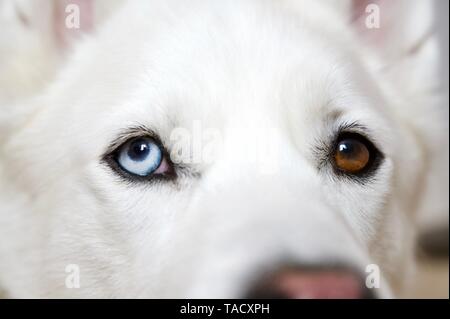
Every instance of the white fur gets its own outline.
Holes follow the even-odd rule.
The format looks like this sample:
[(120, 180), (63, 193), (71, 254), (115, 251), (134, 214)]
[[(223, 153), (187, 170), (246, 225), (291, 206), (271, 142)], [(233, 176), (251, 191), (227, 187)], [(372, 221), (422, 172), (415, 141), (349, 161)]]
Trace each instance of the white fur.
[[(436, 118), (435, 84), (425, 80), (435, 76), (437, 50), (431, 37), (412, 52), (365, 42), (365, 31), (350, 22), (349, 2), (335, 9), (336, 1), (272, 1), (266, 0), (206, 1), (130, 1), (93, 34), (81, 41), (52, 84), (41, 93), (40, 85), (31, 99), (10, 102), (1, 96), (6, 111), (0, 117), (3, 144), (0, 150), (0, 284), (10, 297), (240, 297), (259, 274), (285, 260), (301, 263), (337, 262), (353, 266), (363, 273), (366, 264), (375, 263), (381, 266), (383, 281), (379, 294), (387, 298), (400, 286), (412, 264), (414, 214), (426, 191), (427, 168), (433, 163), (428, 156), (443, 144), (432, 142), (443, 135)], [(178, 184), (126, 185), (100, 159), (116, 136), (129, 126), (146, 125), (170, 145), (170, 132), (177, 127), (192, 129), (193, 120), (220, 131), (226, 142), (214, 162), (192, 165), (193, 175), (180, 176)], [(335, 177), (330, 169), (319, 170), (313, 152), (316, 141), (328, 138), (339, 121), (358, 122), (366, 126), (386, 158), (371, 183), (363, 184)], [(240, 156), (248, 149), (248, 140), (265, 143), (278, 168), (266, 174)], [(65, 288), (65, 266), (78, 263), (81, 270), (81, 289)], [(415, 37), (430, 28), (426, 20), (408, 32), (407, 49), (423, 39)], [(401, 25), (406, 18), (399, 14), (397, 23)], [(391, 41), (398, 45), (401, 37)]]

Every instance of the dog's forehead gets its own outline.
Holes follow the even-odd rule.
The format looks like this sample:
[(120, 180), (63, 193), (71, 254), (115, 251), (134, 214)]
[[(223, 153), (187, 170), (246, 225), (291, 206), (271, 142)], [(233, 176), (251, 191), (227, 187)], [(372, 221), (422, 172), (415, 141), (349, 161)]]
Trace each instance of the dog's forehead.
[[(64, 117), (73, 121), (80, 117), (86, 125), (101, 126), (111, 140), (117, 132), (136, 125), (144, 125), (156, 131), (163, 137), (168, 136), (173, 128), (180, 126), (190, 128), (196, 120), (210, 127), (221, 128), (225, 126), (248, 126), (252, 122), (258, 125), (284, 126), (279, 121), (295, 117), (298, 128), (302, 128), (301, 123), (313, 123), (314, 117), (327, 118), (335, 106), (349, 106), (348, 97), (355, 93), (351, 84), (351, 74), (355, 61), (352, 51), (346, 45), (346, 36), (339, 38), (334, 36), (334, 31), (349, 33), (337, 20), (335, 30), (328, 25), (318, 29), (307, 18), (281, 10), (268, 10), (258, 4), (266, 2), (250, 1), (240, 10), (213, 2), (208, 6), (202, 1), (202, 6), (193, 8), (186, 5), (182, 15), (170, 6), (160, 9), (134, 11), (135, 20), (129, 21), (130, 12), (126, 10), (103, 28), (93, 42), (88, 42), (80, 50), (65, 75), (64, 102), (56, 101)], [(345, 101), (333, 103), (337, 99), (343, 97)], [(88, 114), (95, 114), (95, 118), (87, 119)], [(61, 102), (67, 106), (60, 108)], [(100, 122), (96, 121), (100, 117), (104, 119)]]
[[(310, 27), (307, 21), (301, 20), (301, 16), (284, 15), (276, 10), (263, 10), (257, 5), (252, 12), (246, 5), (241, 11), (224, 7), (219, 10), (213, 5), (207, 10), (203, 7), (187, 11), (177, 19), (163, 18), (156, 13), (141, 14), (124, 26), (119, 18), (104, 28), (97, 41), (89, 51), (89, 57), (84, 56), (85, 68), (90, 68), (91, 78), (80, 85), (90, 86), (97, 96), (102, 92), (116, 101), (131, 96), (137, 96), (142, 100), (147, 99), (148, 107), (164, 104), (164, 111), (174, 107), (178, 117), (182, 117), (184, 111), (189, 112), (189, 119), (198, 111), (198, 116), (209, 116), (208, 111), (242, 115), (247, 108), (257, 107), (261, 113), (266, 105), (269, 109), (283, 102), (283, 97), (303, 91), (325, 101), (331, 98), (330, 94), (340, 94), (328, 89), (338, 81), (344, 81), (345, 55), (345, 46), (334, 43), (334, 38)], [(108, 103), (116, 106), (120, 108), (119, 103)], [(117, 39), (121, 41), (118, 46)]]

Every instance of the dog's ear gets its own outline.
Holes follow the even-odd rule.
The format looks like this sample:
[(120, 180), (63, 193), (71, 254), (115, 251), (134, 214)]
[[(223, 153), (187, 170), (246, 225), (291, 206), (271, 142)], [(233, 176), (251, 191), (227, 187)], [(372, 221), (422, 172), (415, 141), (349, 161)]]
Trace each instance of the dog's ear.
[(362, 42), (379, 58), (381, 63), (380, 68), (391, 70), (397, 77), (401, 75), (402, 86), (408, 85), (412, 91), (436, 89), (439, 85), (439, 43), (437, 38), (436, 17), (436, 5), (434, 1), (430, 0), (351, 0), (351, 19)]
[(80, 40), (95, 32), (98, 27), (122, 0), (10, 0), (8, 1), (0, 1), (0, 24), (2, 29), (0, 33), (0, 140), (20, 126), (20, 122), (39, 105), (29, 100), (41, 94), (52, 80)]
[[(0, 1), (0, 21), (6, 34), (2, 34), (0, 41), (5, 41), (9, 35), (21, 35), (22, 38), (30, 38), (30, 34), (38, 38), (53, 49), (61, 51), (67, 51), (71, 49), (83, 35), (89, 34), (96, 30), (124, 0), (9, 0), (4, 2)], [(22, 40), (18, 38), (16, 40), (21, 42)]]
[(94, 27), (94, 2), (91, 0), (58, 0), (53, 2), (53, 10), (51, 19), (52, 23), (52, 30), (56, 45), (61, 48), (66, 48), (71, 45), (81, 36), (92, 31)]
[(89, 32), (93, 29), (93, 2), (89, 0), (11, 0), (0, 2), (0, 23), (2, 30), (0, 34), (0, 140), (4, 139), (15, 131), (38, 106), (38, 103), (30, 102), (34, 97), (40, 95), (56, 73), (75, 43), (82, 33)]
[(17, 93), (24, 94), (31, 81), (35, 80), (38, 82), (48, 75), (49, 70), (58, 67), (70, 53), (79, 40), (95, 32), (100, 26), (124, 0), (12, 0), (0, 1), (0, 23), (1, 27), (0, 40), (0, 85), (5, 90), (0, 91), (0, 103), (4, 97), (14, 97), (15, 92), (8, 92), (9, 88), (20, 87)]
[(52, 25), (50, 26), (56, 44), (61, 50), (66, 50), (74, 45), (82, 36), (95, 31), (122, 0), (52, 0), (52, 7), (50, 20)]
[(439, 9), (448, 13), (448, 2), (437, 2), (430, 0), (351, 0), (351, 21), (361, 42), (368, 52), (377, 58), (379, 71), (384, 79), (388, 79), (390, 96), (397, 100), (395, 106), (403, 121), (413, 130), (416, 137), (420, 142), (425, 160), (425, 174), (420, 186), (422, 195), (417, 205), (419, 226), (423, 229), (435, 229), (436, 225), (445, 225), (448, 232), (448, 171), (448, 88), (448, 72), (444, 62), (449, 57), (444, 57), (444, 36), (439, 28), (439, 19), (448, 21), (448, 15), (439, 15)]

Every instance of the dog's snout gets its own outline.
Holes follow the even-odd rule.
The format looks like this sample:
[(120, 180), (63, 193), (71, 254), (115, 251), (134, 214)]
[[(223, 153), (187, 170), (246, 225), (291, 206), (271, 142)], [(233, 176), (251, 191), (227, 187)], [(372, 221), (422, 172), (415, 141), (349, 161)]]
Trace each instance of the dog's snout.
[(263, 277), (250, 289), (246, 297), (252, 299), (258, 299), (262, 298), (266, 299), (371, 299), (375, 298), (373, 292), (365, 286), (365, 282), (361, 276), (353, 270), (345, 268), (321, 267), (286, 267)]

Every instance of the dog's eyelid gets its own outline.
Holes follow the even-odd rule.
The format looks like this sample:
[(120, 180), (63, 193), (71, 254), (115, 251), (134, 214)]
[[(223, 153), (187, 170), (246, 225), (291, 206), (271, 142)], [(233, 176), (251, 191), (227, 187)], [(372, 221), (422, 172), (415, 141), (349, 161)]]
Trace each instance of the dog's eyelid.
[(136, 126), (130, 127), (124, 130), (120, 133), (118, 135), (108, 146), (104, 154), (109, 154), (113, 153), (121, 146), (127, 141), (133, 138), (142, 137), (147, 137), (153, 139), (157, 143), (163, 147), (165, 147), (156, 131), (145, 126), (140, 125)]
[(353, 122), (343, 122), (339, 124), (337, 130), (333, 135), (336, 139), (339, 135), (347, 133), (354, 134), (358, 134), (362, 136), (374, 144), (374, 145), (379, 151), (381, 148), (380, 141), (376, 138), (376, 134), (367, 126), (361, 123), (356, 121), (351, 121)]
[(365, 125), (355, 121), (351, 121), (353, 122), (343, 122), (338, 125), (337, 134), (344, 132), (351, 132), (358, 133), (365, 136), (370, 137), (371, 133), (369, 129)]

